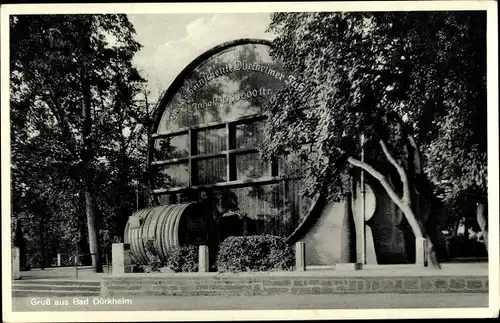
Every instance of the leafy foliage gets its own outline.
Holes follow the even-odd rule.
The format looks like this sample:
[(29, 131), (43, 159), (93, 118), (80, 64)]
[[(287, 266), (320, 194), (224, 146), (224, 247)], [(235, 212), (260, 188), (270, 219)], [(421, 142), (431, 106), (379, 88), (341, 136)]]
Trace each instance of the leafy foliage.
[(184, 246), (180, 246), (174, 247), (169, 250), (168, 255), (166, 262), (166, 265), (175, 272), (194, 272), (198, 271), (198, 254), (199, 250), (198, 246), (194, 245), (188, 245)]
[[(148, 264), (144, 265), (139, 265), (139, 267), (142, 271), (147, 273), (160, 272), (162, 268), (166, 267), (170, 268), (174, 272), (194, 272), (198, 271), (198, 246), (192, 245), (179, 246), (173, 247), (168, 251), (167, 258), (163, 260), (154, 252), (153, 241), (148, 241), (146, 245), (146, 251), (148, 255)], [(135, 260), (133, 260), (134, 264)]]
[(257, 235), (253, 236), (232, 236), (225, 239), (220, 245), (216, 264), (219, 272), (223, 272), (228, 271), (232, 272), (249, 271), (291, 270), (294, 263), (294, 255), (292, 250), (284, 238), (270, 235)]
[(406, 135), (411, 134), (424, 153), (425, 168), (433, 183), (441, 186), (446, 179), (451, 191), (457, 192), (472, 186), (485, 186), (485, 123), (486, 113), (485, 90), (485, 14), (478, 12), (435, 12), (345, 13), (274, 13), (269, 29), (278, 35), (274, 42), (272, 56), (283, 61), (286, 69), (296, 74), (304, 89), (288, 86), (268, 106), (269, 121), (263, 146), (264, 158), (294, 153), (308, 165), (306, 176), (309, 193), (314, 194), (327, 188), (333, 197), (340, 195), (346, 156), (360, 156), (359, 135), (364, 133), (367, 160), (378, 160), (381, 153), (377, 141), (382, 138), (392, 147), (391, 151), (407, 170), (412, 167), (404, 161)]
[[(142, 271), (146, 273), (159, 272), (162, 267), (164, 267), (164, 263), (160, 258), (154, 251), (154, 240), (150, 240), (146, 242), (146, 252), (149, 260), (148, 264), (144, 265), (140, 265), (138, 266)], [(133, 263), (136, 263), (135, 257), (132, 256)]]

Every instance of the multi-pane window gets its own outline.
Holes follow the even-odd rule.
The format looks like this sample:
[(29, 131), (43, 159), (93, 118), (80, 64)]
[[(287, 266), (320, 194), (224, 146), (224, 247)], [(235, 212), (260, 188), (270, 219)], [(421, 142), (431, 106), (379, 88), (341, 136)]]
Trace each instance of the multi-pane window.
[(262, 141), (263, 116), (249, 116), (235, 121), (195, 126), (178, 130), (174, 132), (159, 135), (155, 138), (152, 167), (156, 170), (155, 174), (159, 177), (156, 181), (158, 191), (167, 192), (172, 189), (177, 190), (182, 187), (211, 185), (216, 184), (255, 181), (263, 180), (278, 176), (278, 164), (261, 162), (257, 148)]

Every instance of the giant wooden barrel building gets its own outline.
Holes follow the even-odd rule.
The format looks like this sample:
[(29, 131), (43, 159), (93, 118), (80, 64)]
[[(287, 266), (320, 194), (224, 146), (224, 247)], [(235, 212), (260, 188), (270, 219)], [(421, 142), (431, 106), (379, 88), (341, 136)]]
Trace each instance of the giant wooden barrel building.
[[(259, 146), (262, 142), (266, 117), (264, 109), (267, 101), (285, 86), (289, 86), (296, 77), (270, 55), (271, 43), (265, 40), (241, 39), (220, 45), (202, 54), (184, 69), (172, 83), (157, 105), (149, 151), (148, 162), (155, 207), (139, 211), (131, 217), (125, 232), (125, 240), (131, 244), (132, 252), (140, 262), (147, 262), (147, 241), (153, 241), (151, 251), (163, 259), (171, 246), (196, 243), (193, 239), (185, 239), (181, 223), (190, 214), (206, 224), (198, 234), (204, 236), (214, 259), (218, 244), (230, 235), (272, 234), (288, 237), (291, 243), (298, 240), (306, 241), (306, 262), (311, 265), (350, 261), (355, 257), (365, 259), (367, 263), (405, 263), (413, 261), (406, 251), (412, 249), (413, 238), (408, 233), (407, 226), (383, 189), (367, 175), (366, 180), (373, 188), (373, 215), (360, 214), (354, 230), (352, 209), (358, 204), (355, 200), (366, 196), (354, 191), (351, 198), (341, 201), (328, 201), (323, 198), (313, 199), (302, 197), (301, 164), (291, 156), (264, 163), (259, 157)], [(368, 232), (366, 246), (367, 257), (361, 256), (359, 237)]]

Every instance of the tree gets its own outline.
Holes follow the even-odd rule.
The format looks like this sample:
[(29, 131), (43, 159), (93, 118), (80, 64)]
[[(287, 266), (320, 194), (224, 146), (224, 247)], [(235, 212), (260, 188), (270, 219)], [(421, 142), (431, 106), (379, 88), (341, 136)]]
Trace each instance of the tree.
[[(26, 249), (21, 254), (27, 253), (29, 261), (24, 267), (39, 266), (43, 268), (49, 265), (51, 260), (55, 258), (56, 253), (74, 252), (74, 246), (78, 239), (76, 228), (80, 226), (83, 212), (78, 194), (78, 187), (74, 184), (77, 180), (71, 177), (70, 164), (62, 160), (57, 161), (54, 157), (58, 156), (57, 147), (53, 145), (50, 134), (50, 129), (46, 128), (40, 135), (31, 137), (13, 150), (12, 159), (12, 178), (13, 220), (16, 224), (17, 234), (17, 240), (16, 245), (26, 245)], [(28, 235), (29, 239), (23, 239), (24, 234)], [(19, 126), (13, 123), (13, 128)]]
[[(439, 267), (432, 240), (428, 220), (421, 208), (421, 197), (433, 191), (423, 172), (426, 160), (420, 150), (440, 135), (435, 123), (448, 111), (447, 100), (450, 96), (442, 90), (455, 86), (448, 74), (461, 75), (464, 70), (470, 71), (473, 65), (453, 56), (455, 52), (478, 45), (475, 41), (484, 30), (473, 28), (481, 24), (481, 13), (422, 12), (400, 12), (395, 13), (276, 13), (272, 15), (269, 30), (277, 34), (271, 54), (276, 59), (283, 61), (285, 70), (296, 77), (269, 104), (266, 140), (263, 146), (263, 158), (295, 154), (307, 164), (305, 177), (308, 193), (312, 195), (319, 193), (327, 194), (332, 198), (339, 198), (343, 193), (345, 175), (352, 167), (364, 170), (382, 185), (392, 200), (403, 213), (416, 238), (427, 238), (431, 265)], [(362, 148), (365, 153), (364, 161), (359, 158)], [(475, 90), (464, 88), (462, 95)], [(465, 107), (456, 105), (458, 112)], [(478, 54), (476, 60), (485, 59)]]
[[(76, 178), (72, 177), (75, 170), (71, 162), (57, 144), (51, 124), (46, 122), (46, 116), (43, 110), (36, 110), (30, 93), (25, 93), (19, 97), (20, 92), (14, 83), (11, 83), (11, 146), (12, 166), (11, 171), (12, 195), (12, 220), (16, 225), (16, 245), (21, 246), (22, 268), (34, 266), (45, 267), (50, 259), (56, 255), (51, 249), (51, 245), (59, 244), (58, 252), (68, 252), (67, 245), (75, 245), (71, 242), (73, 233), (72, 228), (78, 224), (81, 218), (75, 215), (80, 214), (79, 203), (75, 203), (75, 188)], [(23, 239), (26, 234), (30, 239)], [(29, 257), (26, 262), (26, 252)]]
[[(117, 131), (132, 142), (138, 118), (132, 117), (133, 103), (117, 95), (127, 83), (127, 90), (136, 88), (144, 81), (130, 62), (141, 46), (133, 38), (135, 31), (125, 15), (27, 15), (12, 17), (10, 22), (11, 84), (11, 106), (20, 107), (12, 110), (12, 114), (20, 114), (19, 119), (28, 122), (23, 126), (12, 126), (22, 129), (18, 132), (23, 135), (19, 142), (40, 138), (41, 147), (31, 148), (49, 154), (54, 163), (45, 163), (44, 171), (53, 171), (56, 164), (63, 165), (66, 172), (60, 174), (64, 180), (70, 182), (81, 190), (85, 205), (88, 239), (94, 270), (102, 272), (98, 234), (100, 218), (98, 205), (99, 173), (102, 166), (110, 164), (109, 155), (103, 152), (116, 150)], [(30, 172), (32, 166), (14, 157), (15, 166)], [(13, 186), (22, 186), (22, 182), (13, 182)], [(130, 91), (127, 98), (133, 97), (134, 93)], [(117, 122), (121, 122), (121, 127), (116, 127)]]
[(438, 118), (434, 118), (433, 133), (423, 144), (423, 151), (426, 161), (424, 171), (435, 187), (438, 195), (451, 209), (457, 205), (462, 205), (461, 213), (465, 213), (466, 204), (476, 205), (476, 219), (466, 219), (466, 222), (476, 221), (482, 231), (486, 248), (488, 247), (487, 201), (487, 126), (486, 77), (486, 15), (482, 13), (467, 14), (461, 13), (446, 16), (445, 22), (447, 27), (439, 37), (446, 50), (442, 52), (439, 69), (443, 79), (437, 90), (441, 91), (442, 107)]
[[(450, 106), (448, 113), (437, 124), (441, 135), (426, 146), (426, 156), (429, 161), (425, 170), (428, 175), (439, 189), (438, 193), (442, 200), (459, 215), (456, 219), (457, 223), (465, 216), (466, 230), (477, 223), (483, 235), (485, 245), (488, 249), (487, 186), (487, 151), (486, 102), (467, 102), (468, 97), (464, 95), (465, 99), (460, 100), (460, 109), (455, 105)], [(478, 89), (478, 93), (486, 92), (485, 79), (469, 86), (483, 86), (483, 89)], [(472, 212), (467, 212), (470, 206), (475, 206), (475, 217), (471, 219)], [(478, 75), (485, 75), (479, 71)], [(471, 78), (462, 78), (466, 81)], [(457, 209), (458, 204), (461, 208)]]
[[(121, 80), (114, 94), (112, 110), (115, 117), (108, 119), (113, 145), (103, 148), (102, 154), (107, 162), (100, 167), (97, 175), (98, 189), (101, 193), (98, 199), (103, 217), (101, 234), (104, 242), (103, 251), (110, 252), (112, 241), (122, 236), (129, 216), (139, 208), (144, 207), (144, 202), (138, 201), (139, 187), (144, 187), (147, 181), (146, 165), (148, 129), (147, 125), (149, 121), (147, 95), (143, 86)], [(128, 128), (133, 130), (128, 133)]]

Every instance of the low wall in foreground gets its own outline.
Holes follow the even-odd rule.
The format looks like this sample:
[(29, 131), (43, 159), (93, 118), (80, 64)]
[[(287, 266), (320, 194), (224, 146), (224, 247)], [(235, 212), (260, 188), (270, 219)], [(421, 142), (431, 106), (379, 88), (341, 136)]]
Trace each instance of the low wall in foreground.
[(136, 295), (149, 296), (159, 296), (163, 295), (174, 296), (219, 295), (266, 295), (289, 294), (329, 294), (352, 293), (470, 293), (488, 293), (488, 276), (441, 276), (387, 276), (383, 277), (351, 276), (339, 276), (334, 274), (322, 275), (315, 275), (305, 272), (300, 275), (295, 274), (291, 275), (274, 274), (264, 275), (240, 274), (217, 274), (213, 273), (199, 274), (131, 274), (124, 276), (104, 276), (101, 283), (101, 297), (130, 296)]

